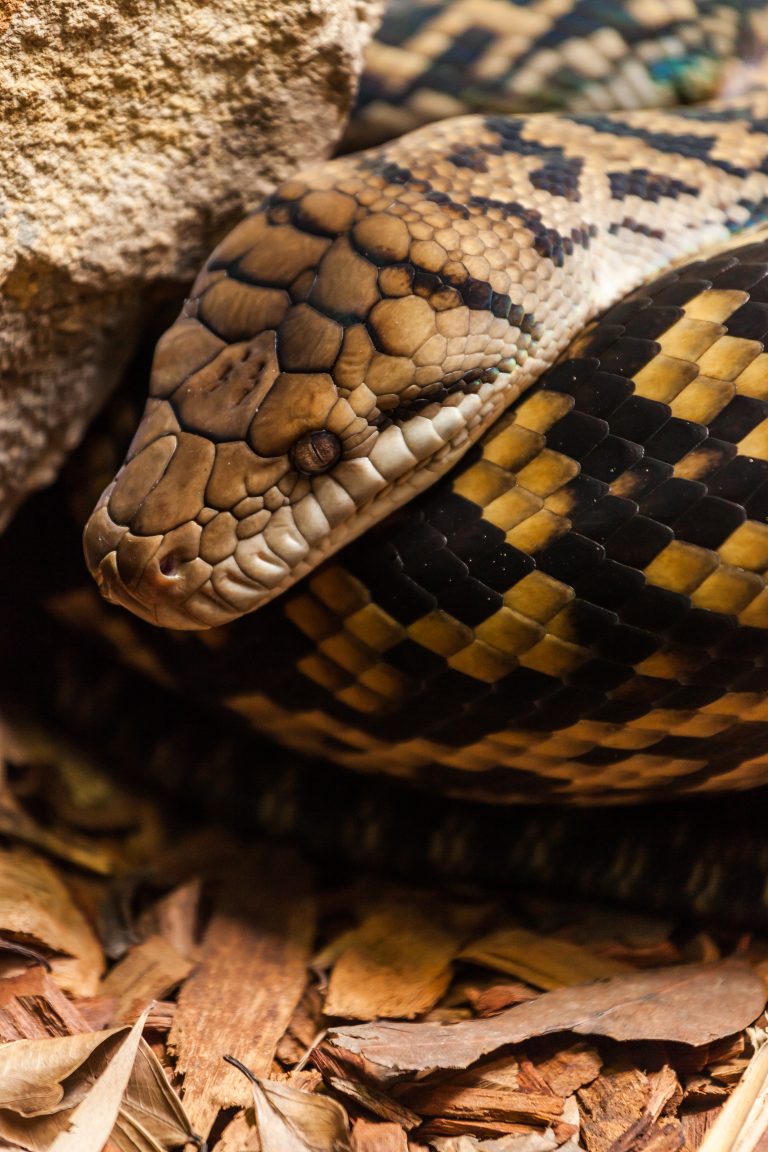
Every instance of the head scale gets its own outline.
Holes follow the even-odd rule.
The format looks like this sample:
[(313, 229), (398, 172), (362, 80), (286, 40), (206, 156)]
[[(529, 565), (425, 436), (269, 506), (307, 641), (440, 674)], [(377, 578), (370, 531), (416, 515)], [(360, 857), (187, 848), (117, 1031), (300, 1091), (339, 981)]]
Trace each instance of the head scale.
[[(508, 268), (519, 223), (479, 207), (472, 212), (440, 190), (447, 181), (427, 178), (432, 163), (424, 148), (414, 147), (413, 171), (388, 163), (386, 149), (331, 163), (283, 186), (224, 240), (205, 265), (180, 316), (156, 347), (148, 405), (122, 468), (99, 502), (85, 530), (85, 556), (104, 594), (154, 623), (178, 628), (203, 628), (225, 622), (267, 602), (342, 545), (443, 474), (510, 397), (510, 371), (525, 361), (535, 330), (533, 318), (510, 300)], [(482, 248), (491, 243), (508, 253), (492, 270)]]

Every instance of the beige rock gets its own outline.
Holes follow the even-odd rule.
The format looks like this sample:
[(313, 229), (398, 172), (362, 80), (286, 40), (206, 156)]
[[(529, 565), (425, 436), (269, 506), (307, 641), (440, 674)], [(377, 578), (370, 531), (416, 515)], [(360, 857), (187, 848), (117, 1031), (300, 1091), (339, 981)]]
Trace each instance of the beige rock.
[(280, 179), (327, 156), (342, 129), (354, 93), (363, 50), (381, 12), (377, 0), (161, 0), (0, 0), (0, 173), (0, 525), (29, 490), (48, 482), (123, 368), (146, 321), (165, 300), (177, 298), (219, 236)]

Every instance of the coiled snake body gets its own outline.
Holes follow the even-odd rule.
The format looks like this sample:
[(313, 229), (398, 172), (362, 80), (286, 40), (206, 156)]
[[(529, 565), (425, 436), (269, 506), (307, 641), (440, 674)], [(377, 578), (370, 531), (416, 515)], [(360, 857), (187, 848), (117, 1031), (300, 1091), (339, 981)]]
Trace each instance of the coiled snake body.
[[(406, 6), (405, 112), (424, 121), (434, 103), (419, 97), (412, 61), (432, 45), (427, 88), (445, 97), (461, 52), (476, 72), (468, 93), (475, 101), (501, 45), (515, 45), (521, 67), (500, 102), (563, 89), (576, 96), (566, 116), (485, 115), (431, 126), (380, 150), (337, 160), (282, 187), (214, 253), (156, 355), (150, 399), (129, 455), (86, 528), (86, 556), (107, 593), (140, 615), (183, 631), (169, 633), (103, 606), (102, 617), (73, 590), (56, 600), (103, 628), (122, 654), (163, 682), (234, 710), (240, 717), (207, 724), (163, 690), (123, 681), (84, 651), (56, 649), (54, 627), (44, 624), (37, 642), (22, 616), (0, 622), (16, 661), (0, 697), (12, 709), (26, 686), (73, 730), (160, 776), (199, 774), (207, 796), (223, 789), (227, 765), (247, 768), (238, 805), (264, 827), (296, 829), (318, 848), (419, 869), (424, 860), (463, 875), (548, 880), (561, 888), (684, 904), (759, 925), (766, 925), (764, 817), (755, 800), (701, 817), (698, 793), (752, 787), (768, 780), (768, 235), (768, 94), (759, 90), (712, 104), (664, 111), (603, 112), (613, 98), (697, 98), (728, 54), (766, 39), (766, 4), (535, 2), (503, 6), (491, 0), (461, 0), (455, 5)], [(243, 734), (242, 717), (293, 747), (369, 773), (383, 772), (463, 799), (430, 801), (311, 761), (305, 771), (258, 748)], [(614, 802), (685, 796), (662, 813), (492, 813), (468, 800)], [(662, 269), (715, 243), (721, 247), (642, 286)], [(384, 88), (399, 77), (394, 66), (366, 105), (373, 118)], [(446, 47), (447, 21), (470, 20), (462, 32)], [(588, 318), (610, 309), (567, 349)]]
[[(614, 310), (526, 397), (509, 409), (594, 315), (675, 261), (757, 225), (768, 215), (768, 94), (760, 90), (719, 102), (675, 110), (531, 116), (475, 116), (434, 124), (374, 151), (334, 161), (281, 187), (213, 252), (179, 318), (157, 347), (148, 405), (125, 462), (84, 532), (87, 559), (105, 594), (156, 625), (212, 631), (164, 643), (144, 628), (138, 657), (206, 697), (222, 701), (280, 740), (345, 764), (485, 800), (622, 800), (715, 788), (744, 788), (766, 780), (767, 527), (762, 489), (768, 464), (763, 292), (766, 249), (754, 244), (682, 270)], [(764, 6), (735, 4), (731, 33)], [(464, 458), (460, 470), (420, 498), (418, 494)], [(339, 560), (318, 564), (358, 535), (361, 540)], [(655, 5), (632, 4), (628, 10), (659, 21)], [(262, 605), (308, 574), (309, 580), (264, 609)], [(217, 626), (259, 607), (227, 630)], [(699, 35), (712, 11), (701, 5)]]

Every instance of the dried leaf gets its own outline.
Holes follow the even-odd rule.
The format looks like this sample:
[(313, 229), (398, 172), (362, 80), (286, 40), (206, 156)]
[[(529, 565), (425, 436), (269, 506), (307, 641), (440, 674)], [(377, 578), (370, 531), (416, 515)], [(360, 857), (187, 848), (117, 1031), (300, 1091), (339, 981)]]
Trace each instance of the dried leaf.
[(154, 935), (134, 946), (110, 972), (102, 982), (100, 990), (103, 995), (115, 997), (116, 1001), (110, 1023), (118, 1023), (133, 1019), (139, 1007), (148, 1002), (164, 998), (179, 985), (192, 972), (193, 964), (178, 953), (175, 948), (160, 936)]
[(461, 937), (444, 926), (445, 916), (438, 919), (416, 904), (393, 903), (373, 911), (356, 930), (345, 933), (331, 975), (324, 1009), (325, 1015), (364, 1020), (378, 1018), (411, 1018), (432, 1008), (448, 987), (452, 975), (451, 964), (462, 943)]
[[(55, 1140), (66, 1133), (74, 1120), (79, 1138), (63, 1148), (84, 1152), (83, 1133), (92, 1129), (96, 1115), (102, 1132), (116, 1098), (119, 1113), (111, 1141), (123, 1152), (154, 1152), (181, 1145), (193, 1137), (181, 1104), (171, 1089), (153, 1052), (140, 1037), (144, 1017), (131, 1029), (124, 1027), (74, 1036), (15, 1042), (0, 1046), (0, 1138), (15, 1141), (34, 1152), (49, 1152)], [(114, 1060), (124, 1052), (128, 1036), (134, 1037), (138, 1035), (129, 1064), (127, 1082), (123, 1078), (124, 1069), (122, 1057), (112, 1075), (103, 1080)], [(79, 1106), (84, 1109), (85, 1120), (76, 1120)], [(142, 1134), (140, 1143), (132, 1136), (135, 1131)]]
[[(117, 1129), (112, 1138), (122, 1152), (153, 1152), (175, 1147), (196, 1139), (188, 1116), (180, 1100), (169, 1084), (164, 1071), (151, 1048), (142, 1040), (125, 1094)], [(148, 1023), (153, 1015), (150, 1009)]]
[(288, 1084), (256, 1077), (240, 1062), (228, 1057), (227, 1061), (246, 1076), (251, 1084), (257, 1131), (262, 1152), (352, 1152), (347, 1114), (342, 1106), (331, 1098), (302, 1091)]
[(590, 981), (611, 978), (634, 970), (630, 965), (608, 957), (594, 954), (578, 944), (555, 937), (541, 935), (521, 928), (512, 928), (497, 931), (473, 942), (462, 950), (458, 958), (518, 977), (537, 988), (549, 990), (565, 986), (584, 984)]
[(698, 1046), (746, 1027), (761, 1012), (765, 998), (762, 981), (749, 967), (738, 961), (636, 972), (584, 987), (559, 989), (490, 1018), (464, 1021), (446, 1026), (429, 1023), (377, 1023), (330, 1030), (326, 1041), (335, 1051), (364, 1059), (371, 1075), (384, 1079), (414, 1071), (463, 1068), (502, 1046), (559, 1031), (570, 1031), (583, 1035), (603, 1035), (619, 1040), (668, 1040)]
[(123, 1038), (119, 1047), (104, 1070), (83, 1099), (67, 1117), (66, 1128), (61, 1131), (50, 1146), (50, 1152), (101, 1152), (117, 1120), (122, 1100), (134, 1064), (146, 1017), (146, 1010)]
[(88, 996), (95, 993), (104, 964), (101, 948), (94, 932), (72, 899), (66, 887), (48, 862), (22, 849), (0, 851), (0, 931), (9, 936), (20, 936), (25, 942), (34, 941), (61, 955), (51, 960), (54, 979), (64, 990), (74, 995)]
[(231, 1050), (259, 1074), (269, 1074), (275, 1050), (303, 991), (314, 930), (314, 906), (308, 894), (308, 878), (303, 867), (291, 858), (274, 853), (242, 862), (237, 873), (231, 873), (215, 899), (213, 914), (203, 939), (200, 964), (182, 987), (168, 1045), (177, 1058), (176, 1071), (184, 1075), (184, 1093), (188, 1115), (195, 1129), (206, 1135), (219, 1107), (248, 1105), (251, 1093), (240, 1075), (221, 1061), (224, 1054)]

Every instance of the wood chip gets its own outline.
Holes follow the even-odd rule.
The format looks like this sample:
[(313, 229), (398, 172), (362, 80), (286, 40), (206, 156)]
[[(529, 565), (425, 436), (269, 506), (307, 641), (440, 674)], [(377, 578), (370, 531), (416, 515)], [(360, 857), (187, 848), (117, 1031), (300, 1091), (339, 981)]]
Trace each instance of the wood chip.
[(675, 1096), (681, 1100), (682, 1095), (676, 1075), (670, 1067), (666, 1066), (649, 1077), (635, 1067), (608, 1071), (578, 1093), (581, 1110), (583, 1136), (589, 1152), (627, 1152), (631, 1149), (658, 1145), (658, 1152), (669, 1145), (677, 1149), (683, 1143), (683, 1134), (679, 1126), (668, 1127), (665, 1123), (653, 1130), (661, 1114)]
[(0, 1044), (23, 1039), (40, 1039), (53, 1036), (63, 1036), (93, 1031), (89, 1021), (60, 989), (43, 969), (38, 967), (17, 976), (0, 980)]
[(759, 1048), (752, 1058), (743, 1078), (723, 1108), (715, 1122), (709, 1130), (701, 1146), (700, 1152), (751, 1152), (764, 1140), (768, 1124), (768, 1043)]
[(448, 987), (452, 973), (451, 964), (462, 944), (462, 938), (442, 925), (443, 917), (437, 918), (416, 904), (393, 903), (370, 913), (356, 930), (345, 933), (343, 945), (332, 969), (324, 1009), (325, 1015), (364, 1020), (379, 1018), (411, 1018), (432, 1008)]
[(421, 1116), (372, 1086), (365, 1083), (330, 1075), (327, 1079), (329, 1087), (372, 1114), (407, 1131), (420, 1126)]
[[(592, 1082), (600, 1073), (602, 1066), (602, 1058), (594, 1047), (583, 1042), (579, 1042), (564, 1046), (561, 1039), (556, 1045), (549, 1041), (539, 1042), (539, 1049), (532, 1058), (537, 1071), (553, 1092), (565, 1098), (570, 1096), (580, 1088)], [(546, 1049), (550, 1049), (550, 1054), (546, 1054)]]
[(529, 986), (520, 982), (497, 984), (481, 989), (470, 986), (465, 987), (465, 996), (477, 1016), (486, 1016), (493, 1015), (513, 1005), (535, 999), (537, 995)]
[(609, 1152), (614, 1146), (618, 1148), (626, 1133), (638, 1125), (645, 1112), (651, 1093), (651, 1087), (647, 1077), (638, 1067), (612, 1068), (598, 1077), (593, 1083), (578, 1092), (580, 1107), (583, 1139), (589, 1152)]
[(307, 987), (295, 1009), (285, 1033), (279, 1042), (276, 1051), (276, 1057), (285, 1065), (291, 1066), (299, 1063), (316, 1044), (326, 1028), (322, 1022), (322, 997), (318, 988), (312, 985)]
[(442, 1078), (434, 1083), (421, 1083), (401, 1088), (398, 1095), (412, 1110), (424, 1116), (436, 1116), (488, 1123), (502, 1121), (508, 1124), (526, 1123), (538, 1126), (549, 1126), (563, 1117), (564, 1099), (555, 1095), (530, 1062), (508, 1056), (449, 1079)]
[[(503, 1120), (487, 1121), (471, 1118), (436, 1117), (424, 1123), (419, 1132), (420, 1138), (431, 1145), (437, 1137), (454, 1136), (459, 1138), (476, 1137), (489, 1141), (501, 1138), (505, 1140), (514, 1136), (529, 1135), (532, 1130), (528, 1124), (509, 1122)], [(552, 1134), (551, 1147), (557, 1147), (557, 1141)], [(490, 1149), (495, 1147), (489, 1143), (485, 1145)], [(541, 1132), (540, 1128), (532, 1131)]]
[(160, 935), (152, 936), (133, 947), (119, 963), (113, 967), (101, 984), (101, 994), (116, 998), (110, 1023), (115, 1024), (134, 1020), (141, 1007), (149, 1002), (167, 997), (192, 972), (193, 964), (179, 954), (177, 950)]
[(355, 1152), (408, 1152), (408, 1144), (406, 1133), (398, 1125), (391, 1123), (372, 1122), (364, 1119), (359, 1119), (354, 1122), (352, 1133), (352, 1147)]
[(64, 990), (74, 995), (88, 996), (96, 993), (104, 964), (102, 950), (93, 930), (73, 900), (59, 875), (47, 861), (23, 849), (0, 850), (0, 933), (12, 937), (19, 937), (26, 943), (34, 942), (59, 955), (51, 959), (54, 980)]
[(191, 880), (179, 885), (156, 902), (139, 921), (139, 928), (144, 936), (159, 935), (180, 955), (189, 961), (196, 961), (198, 954), (198, 921), (202, 882), (198, 876)]
[(255, 1126), (252, 1109), (238, 1111), (228, 1124), (215, 1146), (215, 1152), (261, 1152), (258, 1136)]
[(183, 986), (167, 1046), (176, 1057), (178, 1072), (184, 1076), (184, 1101), (194, 1128), (205, 1136), (220, 1107), (249, 1105), (252, 1096), (248, 1083), (236, 1069), (224, 1063), (222, 1057), (231, 1052), (258, 1075), (268, 1075), (276, 1047), (302, 994), (314, 931), (314, 907), (308, 893), (308, 875), (294, 858), (275, 853), (242, 862), (239, 872), (229, 875), (215, 899), (213, 913), (203, 938), (200, 964)]

